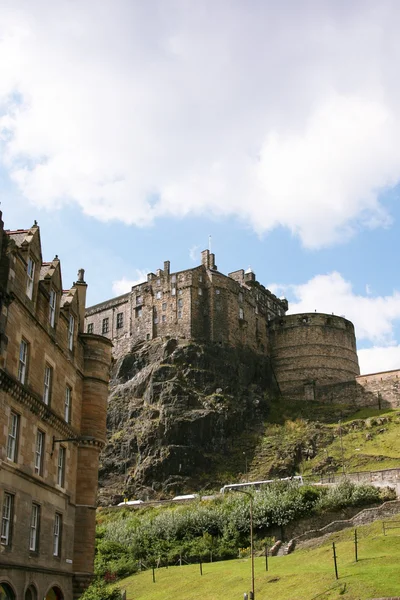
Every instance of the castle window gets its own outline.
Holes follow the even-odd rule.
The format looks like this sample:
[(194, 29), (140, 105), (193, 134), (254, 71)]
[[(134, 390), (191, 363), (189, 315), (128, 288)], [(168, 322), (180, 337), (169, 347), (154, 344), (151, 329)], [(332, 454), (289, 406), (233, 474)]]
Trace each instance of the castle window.
[(42, 476), (43, 474), (43, 463), (45, 444), (45, 433), (40, 430), (37, 431), (36, 442), (35, 453), (34, 470), (35, 474)]
[(154, 324), (158, 324), (158, 316), (154, 316)]
[(142, 308), (136, 308), (136, 318), (141, 318), (142, 316)]
[(104, 318), (102, 322), (102, 334), (108, 333), (109, 331), (109, 318), (107, 317), (108, 318)]
[(244, 318), (244, 312), (242, 307), (240, 307), (239, 310), (239, 319), (243, 320)]
[(173, 287), (171, 290), (171, 295), (174, 296), (176, 295), (176, 287)]
[(12, 528), (13, 517), (14, 499), (14, 495), (9, 493), (4, 492), (3, 507), (2, 517), (1, 532), (1, 544), (5, 546), (11, 546)]
[(220, 294), (220, 290), (217, 288), (215, 291), (216, 295), (219, 295)]
[(162, 315), (162, 322), (165, 323), (166, 321), (166, 315)]
[(18, 379), (20, 383), (25, 384), (27, 374), (28, 358), (29, 344), (22, 338), (20, 345), (19, 358), (18, 375)]
[(243, 293), (241, 292), (239, 292), (238, 299), (241, 304), (243, 301)]
[(182, 319), (182, 311), (180, 308), (178, 311), (178, 319)]
[(172, 275), (171, 277), (171, 281), (172, 283), (176, 283), (176, 275)]
[(62, 517), (59, 513), (55, 513), (55, 516), (53, 532), (53, 556), (60, 556), (61, 552), (61, 544), (62, 522)]
[(9, 425), (7, 445), (7, 458), (13, 462), (17, 462), (18, 439), (19, 431), (20, 417), (17, 413), (11, 412)]
[(178, 292), (179, 295), (182, 295), (182, 289), (179, 289)]
[(183, 300), (181, 299), (179, 299), (178, 302), (178, 307), (181, 308), (182, 308), (183, 304)]
[(157, 286), (160, 286), (161, 284), (161, 280), (159, 279), (157, 279)]
[(157, 291), (156, 294), (156, 299), (161, 299), (162, 295), (162, 292), (161, 291)]
[(255, 314), (258, 314), (259, 312), (258, 306), (256, 304), (255, 309)]
[(49, 322), (52, 328), (55, 324), (56, 302), (56, 294), (55, 290), (52, 288), (50, 289), (49, 308)]
[(142, 296), (137, 296), (136, 299), (136, 305), (138, 305), (142, 304), (143, 298), (142, 300)]
[(52, 378), (53, 380), (52, 372), (52, 368), (48, 365), (46, 363), (45, 367), (44, 376), (44, 383), (43, 402), (47, 405), (51, 404), (50, 403), (51, 392)]
[(198, 294), (200, 297), (203, 293), (203, 289), (202, 288), (198, 288)]
[(150, 335), (148, 332), (146, 335), (146, 340), (149, 341), (150, 339)]
[(202, 275), (199, 275), (199, 282), (202, 282), (203, 280), (203, 279)]
[(167, 303), (165, 301), (162, 305), (162, 310), (165, 311), (167, 307)]
[(60, 445), (59, 450), (57, 466), (57, 483), (60, 487), (64, 487), (65, 471), (65, 463), (66, 451), (65, 447), (61, 446)]
[(74, 318), (71, 314), (69, 318), (68, 337), (68, 347), (71, 352), (73, 348), (74, 336), (74, 330), (75, 322)]
[(31, 518), (30, 529), (29, 550), (33, 552), (38, 552), (39, 546), (39, 537), (40, 515), (40, 505), (33, 503), (32, 506)]
[(30, 300), (33, 296), (34, 272), (35, 274), (35, 263), (32, 259), (31, 257), (28, 258), (27, 271), (27, 275), (26, 294)]
[(87, 333), (89, 334), (93, 334), (94, 328), (94, 327), (93, 323), (88, 323), (87, 328)]
[(121, 329), (123, 326), (123, 313), (118, 313), (117, 316), (117, 321), (116, 325), (117, 329)]
[(64, 420), (68, 423), (72, 422), (71, 421), (71, 408), (72, 388), (67, 385), (65, 389), (64, 404)]

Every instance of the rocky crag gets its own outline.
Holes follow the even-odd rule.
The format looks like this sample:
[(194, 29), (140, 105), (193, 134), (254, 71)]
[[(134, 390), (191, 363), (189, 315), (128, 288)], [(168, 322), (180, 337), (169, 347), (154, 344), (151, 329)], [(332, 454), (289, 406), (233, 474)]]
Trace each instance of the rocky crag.
[(169, 497), (178, 493), (219, 485), (221, 481), (238, 477), (247, 470), (247, 461), (251, 456), (263, 431), (263, 424), (268, 414), (270, 402), (279, 393), (269, 359), (244, 348), (231, 348), (172, 339), (165, 341), (159, 339), (138, 344), (114, 364), (108, 406), (108, 444), (103, 452), (100, 473), (100, 504), (112, 504), (126, 496), (145, 499)]

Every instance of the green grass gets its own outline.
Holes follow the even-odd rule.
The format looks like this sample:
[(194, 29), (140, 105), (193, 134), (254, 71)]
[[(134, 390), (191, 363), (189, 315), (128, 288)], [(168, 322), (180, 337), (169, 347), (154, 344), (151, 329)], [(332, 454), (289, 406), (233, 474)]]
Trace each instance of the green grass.
[[(328, 599), (365, 600), (378, 597), (399, 595), (400, 586), (400, 530), (394, 531), (389, 535), (383, 536), (381, 523), (377, 522), (371, 525), (358, 528), (359, 544), (359, 562), (354, 561), (353, 529), (334, 534), (320, 546), (312, 549), (299, 549), (289, 556), (269, 558), (269, 572), (265, 571), (265, 557), (255, 557), (255, 600), (266, 600), (272, 598), (282, 600), (297, 600)], [(127, 589), (127, 600), (227, 600), (242, 599), (245, 591), (249, 591), (251, 583), (251, 566), (250, 559), (203, 564), (203, 576), (200, 575), (199, 565), (163, 568), (155, 571), (156, 582), (153, 583), (151, 569), (118, 582), (121, 589)], [(338, 559), (339, 581), (335, 579), (332, 555), (332, 541), (335, 541)]]

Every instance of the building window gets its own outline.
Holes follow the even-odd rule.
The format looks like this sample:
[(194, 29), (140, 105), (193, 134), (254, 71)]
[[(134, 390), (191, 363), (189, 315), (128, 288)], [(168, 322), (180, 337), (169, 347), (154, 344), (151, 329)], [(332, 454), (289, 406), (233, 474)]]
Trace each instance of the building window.
[(30, 300), (33, 296), (34, 277), (35, 269), (35, 262), (29, 256), (28, 260), (27, 269), (27, 275), (26, 294)]
[(182, 295), (182, 289), (179, 289), (178, 291), (178, 295)]
[(219, 295), (220, 294), (220, 290), (217, 288), (215, 291), (216, 295)]
[(56, 513), (54, 521), (53, 538), (53, 556), (61, 556), (61, 545), (62, 523), (62, 515)]
[(243, 320), (244, 318), (244, 313), (243, 308), (240, 307), (239, 310), (239, 319)]
[(203, 289), (202, 288), (198, 288), (198, 294), (200, 297), (203, 293)]
[(182, 311), (180, 308), (178, 311), (178, 319), (182, 319)]
[(26, 381), (27, 372), (28, 358), (28, 343), (22, 339), (20, 345), (19, 358), (18, 375), (18, 379), (23, 385)]
[(108, 318), (104, 318), (102, 322), (102, 334), (105, 334), (109, 332), (109, 318), (107, 317)]
[(67, 423), (70, 423), (71, 417), (71, 405), (72, 389), (68, 386), (67, 385), (65, 390), (64, 411), (64, 418)]
[(68, 347), (71, 352), (73, 348), (74, 334), (74, 328), (75, 322), (74, 318), (71, 314), (69, 318), (68, 337)]
[(118, 313), (117, 316), (117, 321), (116, 325), (117, 329), (121, 329), (123, 326), (123, 313)]
[(154, 316), (154, 324), (158, 324), (158, 316)]
[(182, 308), (183, 304), (183, 303), (182, 299), (179, 299), (178, 302), (178, 307), (181, 308)]
[(138, 305), (142, 304), (143, 300), (142, 301), (142, 296), (137, 296), (136, 299), (136, 305)]
[(87, 328), (87, 333), (89, 334), (93, 334), (93, 328), (94, 330), (93, 323), (88, 323)]
[(162, 322), (165, 323), (166, 321), (166, 315), (162, 315)]
[(157, 279), (157, 286), (160, 286), (161, 284), (161, 280), (159, 279), (161, 278)]
[(238, 297), (239, 302), (242, 303), (243, 301), (243, 293), (241, 292), (239, 292)]
[(136, 308), (136, 318), (141, 318), (142, 316), (142, 308)]
[(44, 386), (43, 401), (46, 405), (50, 405), (51, 392), (52, 378), (53, 380), (52, 373), (52, 368), (48, 365), (46, 363), (45, 367), (44, 376)]
[(49, 310), (49, 320), (51, 327), (54, 327), (55, 323), (56, 302), (56, 293), (54, 289), (50, 289)]
[(35, 457), (35, 461), (34, 468), (35, 474), (42, 476), (43, 474), (43, 462), (45, 446), (45, 433), (39, 430), (38, 429), (36, 440)]
[(167, 307), (167, 303), (165, 301), (162, 305), (162, 310), (165, 311)]
[(6, 492), (5, 491), (4, 495), (2, 517), (1, 534), (1, 538), (0, 540), (2, 545), (7, 546), (11, 546), (12, 530), (13, 515), (14, 505), (14, 495)]
[(38, 552), (39, 546), (39, 538), (40, 516), (40, 505), (33, 503), (32, 506), (31, 518), (30, 529), (29, 550), (33, 552)]
[(171, 295), (174, 296), (176, 295), (176, 287), (173, 287), (171, 290)]
[(13, 412), (11, 412), (9, 425), (7, 445), (7, 458), (13, 462), (17, 462), (18, 438), (19, 432), (19, 428), (20, 416)]
[(60, 487), (64, 487), (65, 471), (65, 463), (66, 451), (65, 447), (61, 446), (60, 445), (59, 450), (57, 468), (57, 483)]
[(171, 281), (172, 283), (176, 283), (176, 275), (172, 275), (171, 277)]
[(156, 299), (161, 299), (162, 295), (162, 292), (161, 291), (157, 291), (156, 294)]
[(199, 275), (199, 282), (202, 282), (203, 280), (203, 276), (201, 275)]

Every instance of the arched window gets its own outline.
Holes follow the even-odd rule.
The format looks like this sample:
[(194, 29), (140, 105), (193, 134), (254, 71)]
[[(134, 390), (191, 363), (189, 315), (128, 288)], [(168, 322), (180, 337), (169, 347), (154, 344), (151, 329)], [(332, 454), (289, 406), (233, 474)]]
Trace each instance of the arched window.
[(64, 600), (64, 598), (63, 594), (59, 588), (55, 586), (48, 591), (48, 592), (45, 597), (45, 600)]
[(0, 582), (0, 600), (15, 600), (16, 596), (10, 585), (4, 582)]
[(33, 585), (30, 585), (27, 589), (25, 593), (25, 600), (37, 600), (38, 596), (36, 589)]

